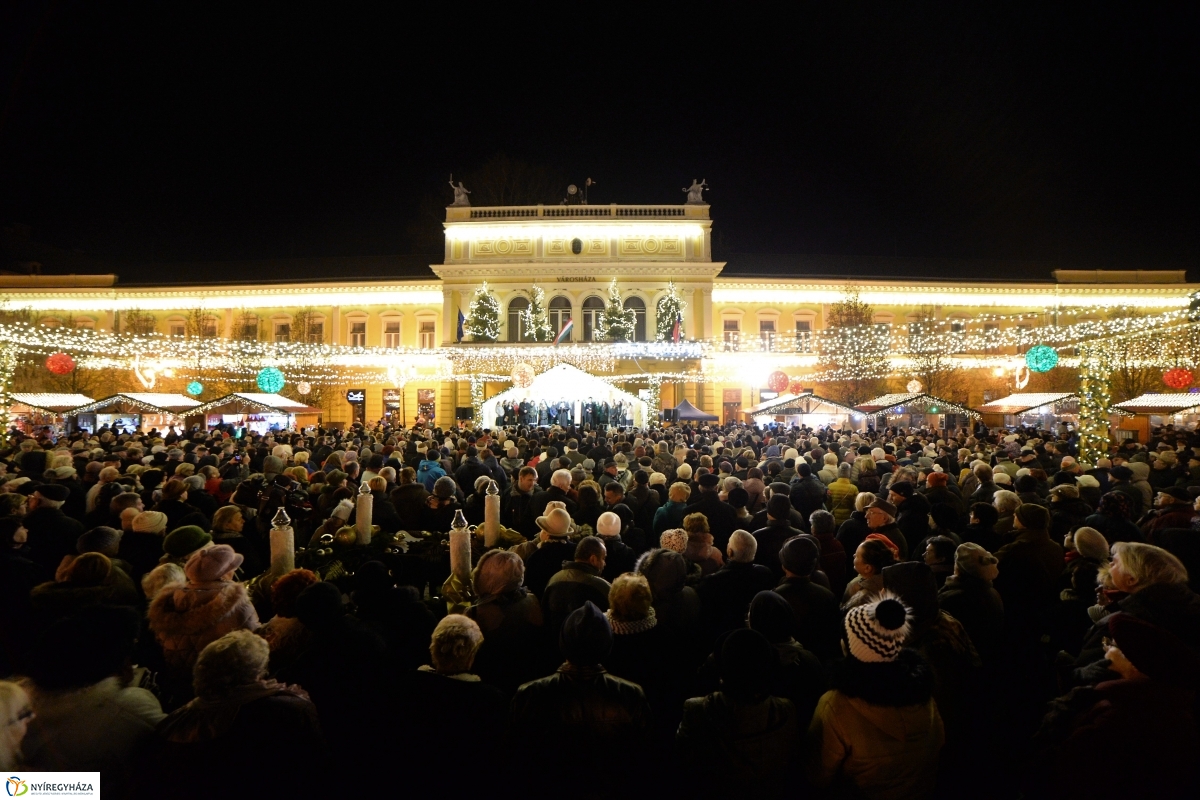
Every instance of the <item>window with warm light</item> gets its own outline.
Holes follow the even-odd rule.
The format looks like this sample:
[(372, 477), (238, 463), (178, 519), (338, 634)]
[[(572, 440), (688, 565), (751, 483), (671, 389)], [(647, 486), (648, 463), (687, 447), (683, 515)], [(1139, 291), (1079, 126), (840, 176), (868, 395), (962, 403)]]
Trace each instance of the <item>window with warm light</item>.
[(401, 322), (398, 320), (387, 320), (384, 324), (384, 346), (388, 348), (397, 348), (401, 346)]
[(366, 347), (366, 328), (367, 324), (365, 320), (360, 321), (351, 321), (349, 331), (350, 345), (354, 347)]
[(432, 320), (421, 320), (419, 332), (420, 340), (420, 347), (423, 349), (432, 349), (436, 347), (435, 334), (435, 322)]

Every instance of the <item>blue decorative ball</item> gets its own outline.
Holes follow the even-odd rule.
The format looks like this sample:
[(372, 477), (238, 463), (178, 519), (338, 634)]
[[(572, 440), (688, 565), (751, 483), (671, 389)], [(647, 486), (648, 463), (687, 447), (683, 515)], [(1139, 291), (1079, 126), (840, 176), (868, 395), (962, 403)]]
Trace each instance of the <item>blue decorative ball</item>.
[(1037, 345), (1029, 349), (1025, 355), (1026, 366), (1033, 372), (1043, 373), (1053, 369), (1059, 363), (1059, 355), (1054, 348), (1044, 345)]
[(190, 381), (186, 387), (186, 391), (189, 395), (196, 396), (200, 395), (203, 390), (203, 385), (198, 381)]
[(257, 376), (257, 385), (263, 392), (270, 393), (277, 393), (284, 387), (285, 381), (283, 373), (277, 367), (266, 367), (259, 372)]

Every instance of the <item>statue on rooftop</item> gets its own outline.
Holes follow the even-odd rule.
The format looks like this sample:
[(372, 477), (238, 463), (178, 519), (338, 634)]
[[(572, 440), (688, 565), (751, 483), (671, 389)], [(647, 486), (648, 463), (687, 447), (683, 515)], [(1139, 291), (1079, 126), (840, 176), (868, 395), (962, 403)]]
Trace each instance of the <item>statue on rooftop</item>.
[(471, 193), (460, 180), (456, 185), (451, 174), (449, 183), (454, 192), (454, 200), (451, 206), (470, 206), (470, 201), (468, 195)]
[(698, 182), (693, 178), (692, 186), (682, 189), (688, 196), (686, 202), (688, 204), (704, 204), (702, 193), (708, 187), (705, 178)]

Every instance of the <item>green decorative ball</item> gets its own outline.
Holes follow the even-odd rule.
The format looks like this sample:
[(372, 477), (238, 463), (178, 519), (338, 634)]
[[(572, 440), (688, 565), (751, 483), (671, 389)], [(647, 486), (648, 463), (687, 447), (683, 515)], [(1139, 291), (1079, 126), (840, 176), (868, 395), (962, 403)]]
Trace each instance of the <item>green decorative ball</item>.
[(1025, 353), (1025, 361), (1028, 368), (1033, 372), (1044, 373), (1054, 368), (1059, 363), (1059, 355), (1054, 348), (1044, 345), (1036, 345)]
[(186, 390), (189, 395), (196, 396), (200, 395), (203, 390), (203, 386), (198, 380), (187, 383)]
[(283, 373), (277, 367), (266, 367), (259, 372), (257, 376), (257, 385), (263, 392), (270, 393), (277, 393), (284, 387), (285, 381)]

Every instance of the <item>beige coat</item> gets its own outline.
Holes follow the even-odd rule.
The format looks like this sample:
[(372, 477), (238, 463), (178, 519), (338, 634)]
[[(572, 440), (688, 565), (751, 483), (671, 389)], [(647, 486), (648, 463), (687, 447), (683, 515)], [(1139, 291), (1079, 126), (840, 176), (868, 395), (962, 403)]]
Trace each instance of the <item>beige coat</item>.
[(934, 699), (920, 705), (896, 707), (869, 704), (860, 698), (852, 698), (835, 690), (825, 693), (820, 699), (809, 728), (807, 769), (810, 780), (817, 786), (827, 786), (839, 775), (857, 787), (862, 796), (876, 800), (903, 800), (930, 796), (935, 785), (939, 753), (944, 741), (943, 725)]

